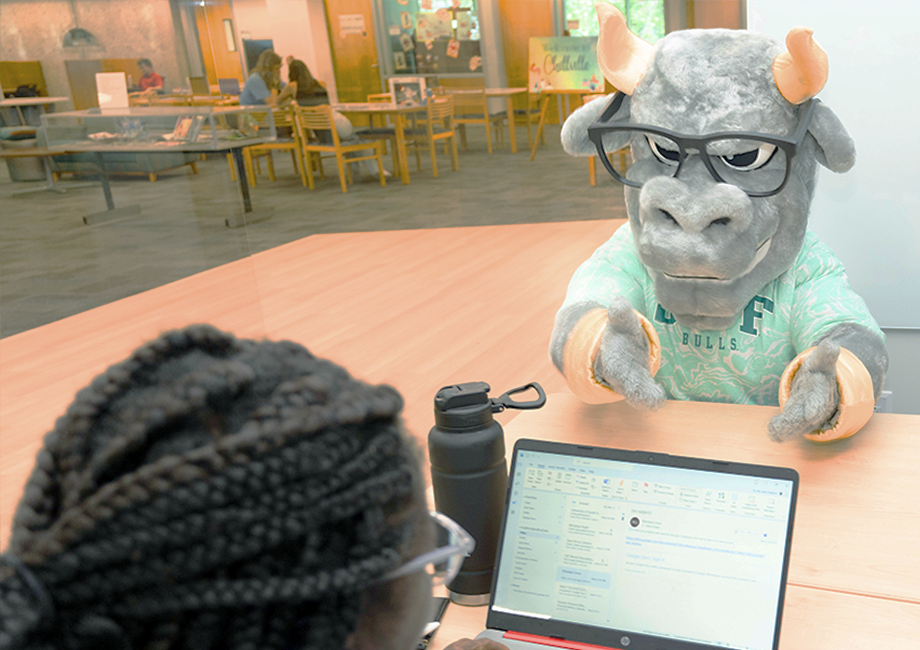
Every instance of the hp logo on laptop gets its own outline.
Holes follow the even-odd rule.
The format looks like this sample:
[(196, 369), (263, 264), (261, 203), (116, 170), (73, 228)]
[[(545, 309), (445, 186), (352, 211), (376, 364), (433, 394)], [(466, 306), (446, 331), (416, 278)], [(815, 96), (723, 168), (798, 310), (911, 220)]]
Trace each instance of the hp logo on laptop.
[(620, 640), (620, 644), (625, 647), (630, 645), (631, 639), (627, 636), (623, 635)]

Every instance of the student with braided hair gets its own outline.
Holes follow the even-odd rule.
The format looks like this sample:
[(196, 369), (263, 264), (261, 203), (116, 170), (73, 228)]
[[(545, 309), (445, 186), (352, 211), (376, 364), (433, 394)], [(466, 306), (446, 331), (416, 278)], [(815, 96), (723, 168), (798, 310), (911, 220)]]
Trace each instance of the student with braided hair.
[[(121, 650), (295, 650), (300, 649), (413, 650), (430, 607), (432, 578), (424, 569), (434, 556), (435, 527), (426, 507), (418, 451), (401, 427), (402, 397), (389, 386), (369, 386), (295, 343), (237, 339), (210, 326), (200, 325), (163, 334), (102, 374), (79, 394), (45, 439), (14, 516), (9, 546), (0, 557), (0, 649)], [(454, 648), (494, 649), (465, 639)], [(446, 551), (458, 559), (456, 547)]]

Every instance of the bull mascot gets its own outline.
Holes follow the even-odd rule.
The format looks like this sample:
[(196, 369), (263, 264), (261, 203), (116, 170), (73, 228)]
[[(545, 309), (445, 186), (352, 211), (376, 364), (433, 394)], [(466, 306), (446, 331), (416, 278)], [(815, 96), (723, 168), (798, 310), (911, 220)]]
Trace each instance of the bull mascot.
[[(624, 185), (628, 221), (576, 271), (554, 325), (550, 355), (576, 395), (588, 404), (625, 400), (636, 408), (655, 409), (668, 399), (774, 405), (782, 407), (767, 428), (774, 441), (802, 437), (821, 442), (849, 437), (866, 424), (882, 389), (889, 361), (883, 335), (862, 299), (850, 289), (841, 262), (806, 228), (819, 163), (837, 173), (848, 171), (855, 162), (854, 144), (832, 110), (815, 97), (827, 81), (827, 56), (804, 27), (789, 31), (785, 48), (766, 36), (739, 30), (690, 30), (671, 33), (653, 47), (628, 31), (624, 16), (610, 4), (598, 3), (598, 57), (603, 73), (619, 92), (580, 107), (564, 124), (561, 141), (570, 155), (598, 155), (608, 172)], [(629, 145), (633, 161), (627, 172), (617, 171), (606, 155)]]

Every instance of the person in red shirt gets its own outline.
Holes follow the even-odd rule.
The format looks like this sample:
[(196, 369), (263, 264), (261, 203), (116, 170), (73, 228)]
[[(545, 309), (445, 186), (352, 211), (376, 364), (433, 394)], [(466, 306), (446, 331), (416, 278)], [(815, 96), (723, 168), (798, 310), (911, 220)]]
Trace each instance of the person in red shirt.
[(138, 89), (141, 91), (149, 91), (147, 90), (160, 91), (164, 89), (164, 81), (161, 75), (155, 72), (151, 60), (146, 58), (137, 60), (137, 64), (143, 74), (138, 83)]

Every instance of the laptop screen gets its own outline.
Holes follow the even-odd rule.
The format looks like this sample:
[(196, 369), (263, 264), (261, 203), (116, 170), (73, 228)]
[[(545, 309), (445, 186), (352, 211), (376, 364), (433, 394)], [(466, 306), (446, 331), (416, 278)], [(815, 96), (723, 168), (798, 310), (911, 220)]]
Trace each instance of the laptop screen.
[(527, 445), (552, 448), (552, 444), (524, 441), (514, 451), (504, 529), (497, 566), (490, 614), (505, 614), (516, 619), (566, 623), (618, 631), (612, 638), (620, 645), (645, 646), (641, 639), (678, 642), (662, 647), (681, 647), (681, 642), (747, 650), (769, 650), (776, 647), (795, 497), (796, 475), (792, 470), (679, 458), (673, 456), (560, 445), (558, 452), (527, 449)]
[(241, 93), (241, 89), (239, 80), (235, 78), (218, 78), (219, 91), (221, 95), (238, 95)]

